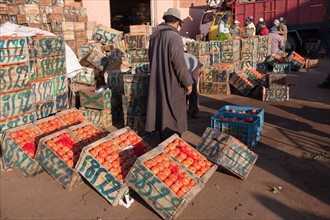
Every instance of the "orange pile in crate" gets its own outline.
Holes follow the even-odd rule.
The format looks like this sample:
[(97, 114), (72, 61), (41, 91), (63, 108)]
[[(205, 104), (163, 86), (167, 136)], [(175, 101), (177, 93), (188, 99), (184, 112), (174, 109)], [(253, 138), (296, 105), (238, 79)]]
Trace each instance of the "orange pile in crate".
[(83, 122), (87, 121), (87, 120), (83, 115), (81, 111), (73, 111), (66, 114), (60, 115), (59, 116), (66, 124), (70, 126), (73, 125), (79, 124)]
[(107, 141), (105, 142), (100, 144), (90, 150), (90, 152), (94, 158), (100, 162), (104, 167), (104, 168), (108, 170), (110, 174), (116, 178), (120, 183), (124, 183), (124, 180), (130, 169), (133, 166), (134, 162), (132, 161), (127, 153), (122, 151), (120, 152), (118, 147), (112, 142), (114, 141)]
[(46, 134), (51, 133), (53, 133), (62, 129), (66, 126), (65, 125), (60, 119), (61, 118), (56, 118), (43, 122), (36, 124), (37, 127)]
[(273, 54), (272, 56), (278, 61), (282, 63), (285, 63), (285, 59), (280, 55), (278, 54)]
[(140, 156), (147, 152), (152, 148), (142, 141), (142, 138), (137, 135), (134, 131), (130, 130), (114, 138), (113, 139), (115, 143), (119, 145), (122, 149), (124, 149), (129, 146), (134, 146), (134, 152), (139, 156)]
[(24, 128), (26, 129), (19, 130), (14, 132), (9, 135), (28, 155), (29, 157), (34, 158), (35, 156), (38, 141), (42, 134), (41, 132), (34, 128)]
[(305, 62), (305, 58), (304, 58), (300, 55), (294, 51), (293, 51), (290, 56), (292, 58), (300, 63), (304, 63)]
[(88, 144), (93, 142), (99, 139), (103, 134), (103, 132), (98, 129), (93, 125), (92, 124), (88, 124), (85, 126), (81, 127), (74, 130), (73, 131), (74, 134), (79, 138), (84, 141)]
[(70, 134), (70, 133), (66, 132), (65, 133), (58, 135), (60, 136), (55, 137), (50, 140), (46, 141), (46, 145), (56, 153), (63, 161), (67, 163), (69, 167), (74, 168), (77, 161), (78, 161), (83, 145), (75, 138)]
[(189, 145), (184, 141), (178, 138), (176, 138), (173, 142), (167, 145), (164, 149), (167, 152), (178, 161), (181, 163), (199, 177), (203, 176), (211, 167), (212, 163), (210, 162), (196, 150)]
[(149, 160), (144, 162), (144, 165), (148, 168), (175, 193), (181, 198), (184, 194), (186, 194), (196, 183), (197, 182), (193, 179), (177, 165), (177, 163), (171, 160), (169, 156), (165, 155), (165, 153), (163, 153)]

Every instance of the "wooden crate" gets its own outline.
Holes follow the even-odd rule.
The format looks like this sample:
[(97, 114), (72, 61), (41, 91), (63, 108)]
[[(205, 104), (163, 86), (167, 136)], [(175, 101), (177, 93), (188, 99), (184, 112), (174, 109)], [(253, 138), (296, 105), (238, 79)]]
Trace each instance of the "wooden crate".
[(66, 42), (69, 41), (75, 41), (75, 32), (73, 31), (65, 31), (61, 34), (63, 34), (63, 37)]
[(186, 45), (187, 49), (187, 53), (189, 53), (195, 56), (205, 55), (209, 54), (210, 50), (209, 51), (210, 45), (210, 43), (208, 42), (188, 42)]
[(10, 15), (14, 15), (18, 14), (18, 7), (14, 5), (8, 5), (8, 14)]
[(103, 110), (87, 108), (81, 108), (81, 109), (84, 113), (86, 118), (92, 123), (97, 126), (104, 129), (112, 125), (112, 118), (111, 109), (103, 109)]
[(127, 50), (145, 49), (148, 48), (149, 40), (150, 35), (144, 34), (125, 34), (124, 38), (125, 42), (125, 46)]
[(130, 67), (132, 62), (132, 56), (130, 54), (126, 53), (121, 50), (117, 48), (115, 48), (112, 52), (109, 58), (110, 62), (118, 61), (126, 66)]
[(35, 63), (35, 78), (39, 78), (52, 77), (60, 75), (65, 75), (66, 73), (66, 62), (65, 56), (54, 56), (50, 57), (36, 58)]
[(263, 54), (261, 55), (267, 56), (271, 55), (271, 40), (269, 36), (265, 35), (266, 36), (259, 36), (258, 39), (258, 48), (257, 50), (258, 54)]
[(230, 87), (228, 83), (224, 83), (210, 82), (205, 82), (201, 81), (200, 84), (200, 88), (199, 90), (201, 94), (219, 95), (229, 95), (230, 93)]
[(146, 116), (138, 116), (127, 114), (124, 111), (124, 125), (129, 127), (135, 132), (139, 135), (144, 135), (145, 133)]
[(0, 69), (0, 79), (1, 77), (0, 86), (0, 94), (28, 89), (31, 87), (30, 80), (30, 74), (29, 67), (28, 63), (21, 63), (23, 64), (13, 65), (1, 66)]
[(33, 38), (33, 50), (35, 54), (36, 57), (40, 57), (57, 56), (65, 56), (65, 44), (64, 39), (63, 37), (53, 36), (41, 36)]
[(258, 54), (256, 50), (252, 51), (241, 51), (241, 53), (240, 60), (243, 61), (253, 61), (258, 59)]
[(86, 30), (86, 26), (85, 22), (74, 22), (74, 29), (76, 32), (79, 31), (85, 31)]
[(49, 99), (51, 100), (46, 100), (39, 102), (36, 103), (36, 107), (35, 111), (36, 113), (36, 117), (37, 119), (41, 119), (47, 117), (56, 113), (57, 112), (56, 108), (55, 101), (54, 99)]
[(287, 74), (291, 73), (291, 63), (274, 63), (273, 66), (273, 72), (278, 73), (283, 73)]
[(94, 92), (93, 90), (94, 88), (93, 87), (89, 87), (88, 89), (81, 90), (79, 91), (80, 97), (80, 102), (82, 107), (96, 109), (111, 109), (111, 103), (112, 91), (110, 90), (106, 90), (102, 92)]
[(149, 83), (150, 75), (145, 73), (141, 73), (139, 74), (129, 75), (125, 75), (123, 76), (124, 88), (124, 94), (127, 95), (147, 95), (149, 91)]
[[(186, 167), (187, 171), (188, 172), (192, 175), (194, 175), (205, 184), (211, 177), (214, 173), (217, 170), (218, 166), (210, 163), (210, 168), (200, 176), (198, 175), (197, 174), (197, 170), (191, 165), (187, 167), (184, 162), (184, 161), (181, 162), (179, 158), (172, 155), (170, 150), (166, 148), (170, 145), (175, 149), (179, 149), (181, 153), (182, 152), (186, 154), (194, 154), (190, 156), (192, 158), (199, 162), (204, 161), (204, 162), (209, 160), (176, 134), (175, 134), (170, 137), (158, 145), (161, 149), (162, 148), (173, 157), (174, 160)], [(186, 149), (181, 150), (181, 147), (188, 147), (189, 150), (190, 148), (190, 152), (187, 152)]]
[(13, 128), (30, 123), (36, 120), (36, 116), (35, 112), (30, 112), (28, 113), (24, 113), (4, 120), (0, 120), (0, 135), (3, 134), (4, 131), (8, 129)]
[(123, 37), (123, 32), (104, 26), (100, 25), (97, 25), (95, 28), (94, 37), (93, 39), (103, 44), (112, 44), (119, 40)]
[(12, 117), (21, 115), (21, 114), (33, 112), (35, 109), (35, 98), (31, 90), (29, 89), (27, 90), (22, 90), (22, 91), (5, 94), (0, 94), (0, 121), (6, 119), (12, 118)]
[[(62, 120), (57, 116), (52, 116), (44, 118), (43, 118), (36, 121), (32, 124), (35, 126), (43, 132), (44, 136), (47, 136), (57, 132), (61, 130), (66, 129), (68, 125)], [(50, 126), (45, 126), (46, 123), (52, 124), (54, 123), (56, 122), (56, 125)], [(58, 121), (59, 124), (57, 124)]]
[(243, 71), (251, 69), (257, 69), (257, 64), (259, 63), (255, 60), (251, 61), (240, 61), (240, 70)]
[(234, 137), (230, 135), (208, 127), (205, 131), (199, 144), (198, 145), (197, 150), (204, 155), (208, 159), (214, 163), (226, 169), (235, 175), (244, 180), (247, 178), (250, 172), (258, 157), (258, 156), (245, 145)]
[(15, 15), (17, 16), (17, 23), (20, 24), (26, 24), (27, 22), (26, 15), (24, 14), (19, 14)]
[(112, 73), (108, 74), (107, 80), (107, 84), (109, 88), (113, 91), (114, 94), (124, 94), (124, 76), (127, 75), (132, 74), (129, 72), (118, 72), (116, 73)]
[[(186, 172), (189, 178), (195, 180), (196, 184), (185, 194), (181, 198), (177, 195), (153, 173), (152, 173), (150, 169), (145, 166), (144, 162), (145, 162), (165, 152), (162, 147), (157, 147), (142, 156), (138, 158), (133, 167), (130, 171), (126, 179), (128, 186), (141, 196), (144, 201), (156, 212), (164, 219), (175, 219), (181, 214), (184, 209), (188, 207), (190, 203), (193, 199), (201, 190), (204, 186), (204, 184), (194, 176)], [(182, 170), (187, 171), (183, 166), (171, 158), (172, 163), (174, 164)]]
[(232, 77), (230, 78), (229, 83), (239, 91), (245, 96), (249, 95), (252, 91), (256, 85), (252, 84), (254, 83), (250, 81), (243, 76), (241, 75), (243, 74), (234, 73)]
[(78, 55), (79, 60), (80, 59), (87, 55), (90, 51), (90, 49), (88, 45), (80, 45), (77, 50), (79, 51), (77, 51)]
[(88, 120), (87, 119), (85, 116), (84, 116), (82, 111), (75, 109), (77, 108), (72, 108), (67, 110), (66, 110), (56, 113), (56, 116), (60, 117), (68, 126), (71, 126), (82, 123)]
[(262, 101), (288, 101), (289, 99), (289, 87), (287, 86), (279, 88), (267, 88), (263, 86), (262, 89)]
[(26, 16), (27, 21), (30, 25), (33, 24), (39, 24), (43, 21), (41, 21), (40, 10), (38, 5), (32, 5), (26, 4), (24, 5), (24, 9)]
[(86, 15), (76, 15), (76, 18), (77, 22), (87, 22), (88, 20), (88, 16)]
[(272, 73), (266, 73), (266, 87), (271, 88), (282, 88), (287, 86), (286, 79), (286, 74)]
[(152, 27), (149, 25), (130, 25), (129, 28), (130, 30), (130, 34), (151, 34), (152, 32)]
[(316, 68), (318, 65), (319, 59), (306, 59), (305, 68), (307, 69), (312, 68)]
[(39, 5), (42, 6), (52, 6), (53, 4), (52, 5), (52, 0), (39, 0)]
[(102, 63), (101, 61), (104, 56), (105, 58), (105, 55), (100, 51), (94, 48), (93, 48), (88, 54), (81, 59), (80, 63), (84, 66), (85, 66), (84, 63), (90, 64), (91, 65), (100, 71), (102, 71), (104, 67), (103, 68)]
[(60, 111), (67, 110), (69, 107), (69, 98), (67, 90), (66, 92), (57, 93), (55, 99), (55, 101), (56, 111)]
[(36, 103), (41, 102), (48, 100), (54, 100), (54, 90), (55, 86), (53, 80), (54, 79), (49, 79), (45, 78), (47, 79), (39, 79), (36, 81), (32, 81), (31, 85), (32, 87), (31, 91), (34, 96), (34, 100)]
[(65, 21), (74, 22), (76, 22), (77, 21), (76, 12), (75, 8), (71, 7), (64, 7), (64, 17)]
[(67, 7), (75, 7), (75, 0), (64, 0), (64, 6)]
[(134, 50), (127, 50), (127, 52), (131, 57), (131, 62), (134, 63), (148, 62), (149, 61), (148, 54), (148, 49), (138, 49)]
[(235, 39), (231, 40), (226, 40), (220, 41), (220, 50), (221, 52), (228, 51), (232, 52), (233, 51), (239, 51), (240, 49), (240, 40), (238, 39)]
[(288, 63), (291, 63), (291, 69), (294, 71), (298, 71), (304, 66), (306, 61), (305, 58), (298, 54), (297, 52), (293, 51), (286, 59)]
[[(110, 142), (114, 143), (106, 137), (95, 142), (84, 148), (82, 152), (79, 160), (77, 164), (77, 169), (80, 174), (114, 207), (118, 205), (121, 198), (126, 194), (128, 194), (129, 189), (126, 183), (122, 183), (105, 168), (100, 161), (95, 158), (91, 153), (92, 150), (96, 148), (100, 145), (104, 143)], [(120, 151), (120, 155), (124, 154), (129, 157), (124, 151)]]
[[(17, 64), (24, 63), (28, 62), (29, 58), (28, 53), (28, 48), (25, 46), (22, 47), (18, 46), (16, 47), (14, 47), (0, 48), (1, 59), (0, 60), (0, 65), (4, 65)], [(6, 40), (0, 40), (0, 43), (4, 43), (2, 44), (4, 47), (8, 46), (12, 46), (12, 44)], [(17, 43), (19, 42), (17, 41), (16, 41)]]
[[(110, 133), (106, 130), (104, 131), (100, 128), (96, 126), (92, 123), (88, 121), (86, 121), (82, 123), (77, 125), (71, 126), (67, 129), (69, 130), (81, 141), (85, 144), (88, 145), (108, 135)], [(87, 136), (81, 135), (79, 131), (87, 126), (89, 126), (90, 129), (92, 129), (96, 130), (97, 133), (96, 134), (92, 134), (88, 133)]]
[(258, 37), (249, 37), (247, 38), (241, 38), (241, 50), (244, 51), (257, 51), (258, 49)]
[(34, 141), (30, 142), (36, 145), (38, 144), (37, 138), (38, 140), (44, 133), (32, 124), (28, 124), (9, 129), (4, 132), (1, 144), (2, 157), (4, 168), (7, 169), (15, 166), (26, 176), (33, 177), (44, 171), (37, 161), (29, 156), (23, 149), (11, 136), (12, 133), (22, 130), (26, 128), (32, 128), (39, 132), (39, 134)]
[(122, 95), (122, 104), (124, 113), (125, 113), (129, 115), (140, 116), (144, 116), (146, 115), (148, 99), (148, 95), (142, 96), (124, 95)]
[(134, 63), (132, 64), (132, 68), (131, 70), (133, 74), (138, 73), (150, 73), (150, 66), (149, 62), (145, 62), (147, 63)]
[[(62, 22), (64, 21), (64, 17), (63, 12), (61, 13), (54, 13), (54, 12), (50, 14), (48, 18), (48, 21), (51, 22)], [(54, 7), (53, 5), (53, 9), (54, 11)]]
[(221, 59), (220, 63), (232, 63), (236, 62), (240, 60), (240, 55), (238, 51), (223, 51), (225, 52), (220, 52), (221, 56), (220, 54), (220, 59)]
[(89, 85), (95, 85), (95, 76), (94, 69), (86, 67), (83, 67), (82, 69), (78, 71), (76, 77), (75, 81), (78, 83)]
[(8, 13), (8, 6), (9, 5), (0, 3), (0, 14), (3, 15), (7, 15)]
[(206, 68), (210, 66), (210, 55), (208, 54), (206, 55), (200, 55), (198, 58), (200, 63), (203, 64), (203, 68)]
[(43, 23), (50, 23), (51, 21), (52, 20), (48, 19), (50, 15), (51, 13), (52, 15), (52, 7), (50, 6), (41, 6), (39, 7), (41, 19), (42, 24)]
[[(80, 175), (75, 168), (72, 168), (65, 162), (51, 149), (46, 145), (46, 142), (62, 134), (66, 133), (70, 133), (73, 138), (75, 142), (80, 142), (69, 130), (65, 129), (45, 137), (40, 140), (39, 143), (36, 155), (36, 159), (39, 163), (47, 172), (51, 176), (67, 190), (71, 190), (75, 187), (82, 183), (83, 183), (82, 179)], [(81, 141), (80, 144), (84, 144)]]

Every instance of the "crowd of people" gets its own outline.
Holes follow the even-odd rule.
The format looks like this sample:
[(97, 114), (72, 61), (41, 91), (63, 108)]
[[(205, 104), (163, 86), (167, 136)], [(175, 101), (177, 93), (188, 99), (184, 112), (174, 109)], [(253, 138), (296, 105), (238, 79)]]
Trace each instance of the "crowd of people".
[[(258, 23), (255, 25), (253, 22), (253, 16), (250, 16), (245, 19), (245, 24), (244, 28), (249, 29), (252, 36), (258, 35), (263, 36), (268, 35), (271, 40), (271, 50), (272, 54), (281, 52), (285, 52), (285, 45), (286, 45), (288, 29), (286, 25), (286, 22), (283, 17), (274, 20), (272, 27), (268, 30), (267, 25), (263, 18), (259, 18)], [(240, 23), (238, 20), (235, 20), (232, 25), (228, 25), (229, 16), (228, 14), (224, 14), (218, 25), (218, 34), (222, 33), (229, 34), (234, 37), (240, 36), (241, 28), (239, 27)]]

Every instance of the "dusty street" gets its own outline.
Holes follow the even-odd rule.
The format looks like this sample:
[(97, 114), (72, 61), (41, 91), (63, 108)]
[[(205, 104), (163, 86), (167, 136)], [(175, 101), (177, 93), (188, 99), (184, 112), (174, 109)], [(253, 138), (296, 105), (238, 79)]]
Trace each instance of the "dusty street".
[[(189, 130), (182, 137), (196, 147), (206, 127), (210, 126), (210, 117), (216, 113), (218, 109), (225, 105), (239, 105), (263, 108), (265, 112), (265, 121), (260, 142), (253, 150), (259, 157), (247, 180), (243, 181), (219, 168), (189, 206), (184, 210), (178, 219), (330, 219), (330, 161), (329, 157), (330, 147), (330, 89), (322, 89), (317, 87), (325, 78), (330, 70), (330, 59), (322, 59), (318, 68), (289, 73), (287, 80), (290, 85), (290, 100), (286, 102), (263, 102), (254, 98), (237, 95), (221, 96), (201, 96), (200, 101), (201, 113), (199, 119), (189, 118)], [(119, 206), (114, 208), (99, 194), (86, 184), (81, 185), (69, 192), (65, 190), (45, 172), (33, 178), (25, 178), (16, 167), (13, 172), (1, 172), (1, 207), (0, 211), (1, 219), (99, 219), (161, 219), (136, 193), (132, 197), (136, 200), (129, 209)], [(272, 187), (282, 188), (278, 193), (273, 193)], [(319, 154), (327, 152), (328, 159)], [(154, 140), (151, 144), (156, 147), (158, 140)]]

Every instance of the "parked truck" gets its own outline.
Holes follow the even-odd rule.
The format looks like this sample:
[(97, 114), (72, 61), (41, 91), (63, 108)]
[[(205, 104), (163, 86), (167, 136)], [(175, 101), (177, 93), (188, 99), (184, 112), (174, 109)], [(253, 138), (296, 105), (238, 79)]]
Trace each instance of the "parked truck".
[[(255, 25), (260, 17), (263, 17), (268, 27), (272, 26), (274, 20), (283, 17), (286, 21), (289, 30), (288, 37), (288, 43), (291, 50), (296, 50), (302, 47), (303, 42), (308, 38), (316, 38), (324, 23), (328, 18), (330, 12), (326, 10), (330, 1), (328, 0), (253, 0), (255, 1), (230, 0), (226, 1), (222, 1), (220, 5), (218, 5), (216, 9), (212, 8), (205, 11), (202, 17), (200, 28), (201, 34), (207, 35), (209, 31), (206, 26), (214, 26), (221, 16), (221, 11), (231, 11), (232, 21), (236, 20), (240, 21), (242, 27), (246, 18), (252, 15), (254, 18)], [(211, 13), (213, 17), (209, 22), (207, 18), (211, 18)]]

